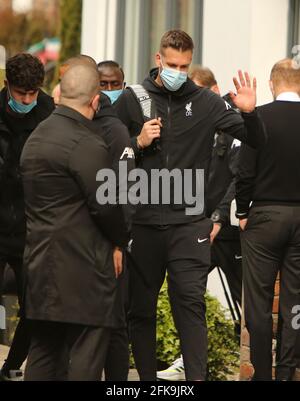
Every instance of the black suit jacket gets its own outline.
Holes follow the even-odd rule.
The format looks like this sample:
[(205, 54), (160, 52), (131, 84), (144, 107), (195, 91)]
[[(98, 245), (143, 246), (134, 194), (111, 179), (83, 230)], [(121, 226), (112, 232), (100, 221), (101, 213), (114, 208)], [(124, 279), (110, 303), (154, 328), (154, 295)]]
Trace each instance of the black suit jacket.
[(115, 294), (116, 282), (113, 265), (112, 252), (114, 245), (126, 246), (128, 238), (122, 210), (119, 205), (99, 205), (96, 199), (96, 194), (99, 184), (96, 180), (97, 172), (103, 168), (113, 168), (106, 145), (101, 137), (92, 131), (93, 123), (71, 108), (61, 106), (34, 131), (24, 148), (21, 159), (21, 167), (25, 197), (27, 224), (27, 237), (24, 261), (26, 274), (25, 309), (26, 318), (31, 319), (72, 323), (105, 327), (112, 326), (112, 311)]

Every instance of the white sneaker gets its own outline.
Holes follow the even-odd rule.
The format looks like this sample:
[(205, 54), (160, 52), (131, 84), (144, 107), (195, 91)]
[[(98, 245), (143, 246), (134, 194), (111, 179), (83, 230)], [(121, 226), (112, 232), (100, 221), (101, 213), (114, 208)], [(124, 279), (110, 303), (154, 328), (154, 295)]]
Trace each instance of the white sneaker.
[(24, 381), (24, 377), (23, 372), (22, 370), (10, 370), (8, 374), (5, 374), (1, 369), (0, 374), (0, 381)]
[(157, 378), (158, 380), (171, 381), (185, 381), (185, 371), (182, 357), (181, 357), (174, 361), (174, 362), (168, 369), (161, 371), (157, 372)]

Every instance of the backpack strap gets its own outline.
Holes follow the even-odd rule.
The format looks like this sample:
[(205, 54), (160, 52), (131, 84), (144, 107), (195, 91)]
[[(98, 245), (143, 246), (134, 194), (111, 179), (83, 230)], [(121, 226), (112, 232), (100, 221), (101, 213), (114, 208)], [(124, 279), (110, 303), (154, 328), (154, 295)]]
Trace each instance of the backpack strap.
[(129, 88), (134, 95), (138, 102), (140, 106), (144, 121), (146, 122), (152, 119), (158, 118), (157, 117), (157, 115), (155, 103), (150, 96), (148, 92), (143, 86), (139, 84), (134, 84), (136, 85), (131, 85), (126, 88)]

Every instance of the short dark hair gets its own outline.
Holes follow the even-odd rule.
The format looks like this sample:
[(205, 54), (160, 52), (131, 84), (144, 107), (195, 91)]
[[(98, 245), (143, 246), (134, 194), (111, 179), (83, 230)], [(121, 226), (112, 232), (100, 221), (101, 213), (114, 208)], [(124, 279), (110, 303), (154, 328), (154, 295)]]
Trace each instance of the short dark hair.
[(181, 30), (177, 29), (175, 30), (171, 30), (166, 32), (162, 37), (160, 45), (160, 52), (163, 52), (163, 50), (169, 47), (181, 51), (186, 51), (190, 50), (193, 51), (194, 49), (194, 44), (192, 38), (185, 32)]
[(209, 68), (197, 65), (193, 66), (192, 67), (189, 74), (189, 78), (192, 80), (196, 79), (200, 82), (203, 87), (210, 88), (217, 84), (216, 78), (215, 77), (213, 73)]
[(14, 56), (7, 60), (6, 65), (6, 77), (10, 85), (21, 88), (27, 91), (38, 90), (42, 86), (44, 81), (45, 73), (44, 67), (41, 61), (36, 57), (30, 54), (26, 53), (21, 53)]
[(125, 78), (125, 75), (123, 70), (121, 66), (115, 61), (111, 60), (107, 60), (98, 63), (98, 71), (101, 72), (99, 71), (103, 68), (114, 68), (120, 70), (121, 73), (124, 81)]

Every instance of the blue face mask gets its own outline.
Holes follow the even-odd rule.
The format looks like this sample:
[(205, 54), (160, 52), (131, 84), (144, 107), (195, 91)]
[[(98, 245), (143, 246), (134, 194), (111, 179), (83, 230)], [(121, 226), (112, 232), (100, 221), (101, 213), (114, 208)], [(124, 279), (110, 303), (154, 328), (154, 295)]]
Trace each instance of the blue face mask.
[(163, 68), (161, 73), (160, 74), (161, 79), (165, 88), (171, 91), (176, 91), (180, 89), (183, 84), (187, 81), (187, 73), (185, 72), (178, 71), (174, 69), (166, 68), (162, 65)]
[(103, 93), (109, 97), (112, 105), (113, 104), (116, 102), (123, 92), (123, 89), (119, 89), (121, 90), (106, 91), (102, 91), (102, 93)]
[(8, 103), (9, 107), (16, 113), (23, 114), (28, 114), (37, 104), (37, 100), (34, 101), (28, 105), (23, 104), (16, 101), (12, 96), (8, 86), (8, 92), (10, 97)]

